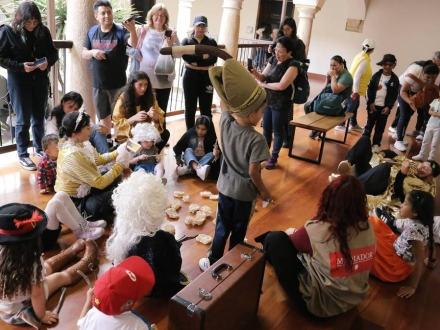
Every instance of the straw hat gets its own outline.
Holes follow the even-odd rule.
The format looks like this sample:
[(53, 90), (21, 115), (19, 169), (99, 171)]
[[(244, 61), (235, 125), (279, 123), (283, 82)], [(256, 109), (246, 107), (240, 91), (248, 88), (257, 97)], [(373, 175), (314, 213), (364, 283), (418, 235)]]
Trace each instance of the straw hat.
[(254, 78), (239, 62), (234, 59), (229, 59), (224, 62), (223, 66), (216, 66), (209, 69), (209, 76), (212, 84), (222, 100), (228, 105), (232, 113), (236, 114), (239, 117), (247, 117), (260, 108), (266, 99), (266, 93), (264, 89), (260, 87)]

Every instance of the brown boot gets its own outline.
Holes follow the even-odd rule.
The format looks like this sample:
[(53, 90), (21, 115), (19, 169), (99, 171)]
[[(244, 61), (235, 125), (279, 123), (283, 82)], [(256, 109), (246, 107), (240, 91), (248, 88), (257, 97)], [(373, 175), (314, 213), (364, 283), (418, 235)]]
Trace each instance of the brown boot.
[(79, 262), (74, 265), (63, 271), (70, 277), (72, 281), (71, 285), (76, 284), (82, 277), (76, 272), (79, 270), (85, 274), (91, 273), (91, 268), (93, 269), (99, 265), (98, 247), (95, 241), (88, 238), (85, 243), (86, 247), (84, 257)]
[(71, 261), (81, 252), (86, 248), (86, 242), (82, 239), (78, 239), (75, 243), (65, 250), (61, 251), (60, 253), (46, 260), (45, 264), (52, 269), (52, 272), (56, 272), (60, 270), (60, 269)]

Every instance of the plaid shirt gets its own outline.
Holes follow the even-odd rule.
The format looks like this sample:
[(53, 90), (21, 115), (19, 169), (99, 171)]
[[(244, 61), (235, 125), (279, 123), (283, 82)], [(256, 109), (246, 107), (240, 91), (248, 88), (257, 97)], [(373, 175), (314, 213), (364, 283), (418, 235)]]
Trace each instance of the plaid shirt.
[(38, 186), (40, 190), (45, 189), (48, 187), (53, 187), (55, 183), (56, 177), (56, 169), (57, 165), (56, 161), (52, 161), (48, 155), (44, 154), (44, 156), (40, 158), (38, 165), (37, 172), (37, 178)]

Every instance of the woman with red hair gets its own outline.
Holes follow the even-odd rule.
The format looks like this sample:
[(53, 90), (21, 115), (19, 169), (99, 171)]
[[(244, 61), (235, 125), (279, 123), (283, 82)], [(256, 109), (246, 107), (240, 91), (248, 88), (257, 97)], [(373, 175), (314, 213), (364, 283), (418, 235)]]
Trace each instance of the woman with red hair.
[(285, 232), (272, 232), (259, 236), (255, 240), (259, 242), (263, 242), (268, 262), (272, 264), (279, 281), (284, 290), (297, 305), (301, 309), (319, 317), (328, 317), (343, 313), (361, 303), (367, 295), (369, 288), (368, 279), (375, 252), (375, 235), (368, 216), (365, 193), (362, 185), (358, 179), (353, 176), (342, 175), (327, 186), (320, 199), (317, 212), (313, 220), (308, 221), (301, 229), (289, 229)]

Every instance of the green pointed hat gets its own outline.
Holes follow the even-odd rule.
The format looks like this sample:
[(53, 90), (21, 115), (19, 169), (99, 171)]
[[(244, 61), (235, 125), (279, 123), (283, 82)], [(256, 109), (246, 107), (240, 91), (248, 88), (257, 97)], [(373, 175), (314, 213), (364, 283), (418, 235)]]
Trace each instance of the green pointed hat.
[(209, 76), (212, 84), (222, 100), (228, 105), (230, 110), (239, 117), (247, 117), (258, 109), (266, 101), (266, 93), (264, 89), (260, 87), (256, 80), (254, 78), (239, 62), (234, 59), (229, 59), (224, 62), (223, 66), (216, 66), (209, 69)]

